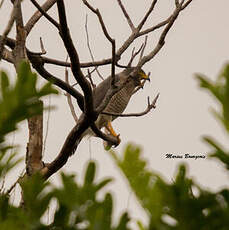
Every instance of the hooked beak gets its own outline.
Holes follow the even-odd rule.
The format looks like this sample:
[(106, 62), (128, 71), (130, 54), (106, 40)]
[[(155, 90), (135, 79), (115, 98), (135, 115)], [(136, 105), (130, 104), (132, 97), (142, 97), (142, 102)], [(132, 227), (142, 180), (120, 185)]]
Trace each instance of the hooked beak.
[(140, 73), (142, 80), (145, 80), (146, 82), (146, 80), (150, 82), (150, 80), (149, 75), (148, 75), (144, 73)]

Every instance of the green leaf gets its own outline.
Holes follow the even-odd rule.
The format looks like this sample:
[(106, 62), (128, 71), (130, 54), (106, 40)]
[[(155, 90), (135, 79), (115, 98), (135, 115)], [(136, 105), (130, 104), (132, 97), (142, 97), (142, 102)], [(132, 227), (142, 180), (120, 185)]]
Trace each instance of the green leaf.
[(87, 184), (92, 184), (94, 180), (95, 176), (95, 163), (93, 162), (89, 162), (86, 172), (84, 182), (85, 186)]
[(105, 179), (101, 181), (101, 182), (96, 185), (96, 191), (98, 191), (104, 187), (113, 180), (111, 179), (113, 178), (107, 178), (109, 179)]
[(119, 159), (116, 154), (111, 153), (113, 157), (117, 164), (120, 168), (128, 180), (131, 187), (135, 193), (141, 204), (143, 208), (147, 210), (150, 215), (156, 222), (160, 221), (160, 218), (162, 214), (162, 196), (161, 187), (156, 184), (164, 184), (157, 175), (147, 170), (146, 165), (146, 161), (139, 157), (141, 152), (140, 147), (134, 146), (130, 144), (126, 146), (123, 159)]
[(222, 162), (229, 171), (229, 156), (228, 152), (225, 151), (213, 138), (207, 137), (205, 135), (204, 140), (204, 141), (208, 143), (212, 148), (213, 146), (213, 151), (210, 155), (210, 157), (212, 157), (216, 158)]
[(1, 91), (2, 99), (5, 100), (7, 99), (9, 88), (9, 82), (7, 74), (5, 72), (1, 71), (0, 75), (1, 85)]

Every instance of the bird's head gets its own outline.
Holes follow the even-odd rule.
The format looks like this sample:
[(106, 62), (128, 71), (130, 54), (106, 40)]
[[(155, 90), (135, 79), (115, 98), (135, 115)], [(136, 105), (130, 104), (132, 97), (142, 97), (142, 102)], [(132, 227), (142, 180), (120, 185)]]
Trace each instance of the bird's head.
[[(148, 75), (141, 69), (135, 74), (131, 75), (131, 76), (134, 81), (135, 86), (138, 87), (136, 86), (140, 87), (139, 86), (143, 88), (145, 81), (150, 81), (149, 75)], [(133, 72), (134, 74), (134, 71)]]

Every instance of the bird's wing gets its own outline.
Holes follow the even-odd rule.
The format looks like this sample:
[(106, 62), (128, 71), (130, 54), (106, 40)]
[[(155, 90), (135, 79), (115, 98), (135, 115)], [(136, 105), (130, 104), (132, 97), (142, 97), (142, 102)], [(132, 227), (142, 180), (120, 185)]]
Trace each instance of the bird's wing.
[(96, 108), (100, 105), (108, 90), (110, 86), (111, 82), (111, 76), (109, 76), (109, 77), (102, 81), (93, 91), (94, 103), (94, 107)]
[[(104, 98), (111, 84), (112, 78), (110, 75), (109, 77), (102, 81), (93, 91), (94, 100), (94, 104), (95, 108), (99, 106)], [(129, 75), (129, 74), (133, 69), (134, 68), (129, 68), (115, 75), (115, 83), (119, 83), (117, 82), (123, 83)]]

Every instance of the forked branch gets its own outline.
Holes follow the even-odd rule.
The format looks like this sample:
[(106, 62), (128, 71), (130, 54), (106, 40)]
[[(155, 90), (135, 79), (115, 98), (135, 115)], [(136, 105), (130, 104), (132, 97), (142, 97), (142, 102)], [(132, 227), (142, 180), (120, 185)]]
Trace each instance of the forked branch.
[(123, 5), (121, 0), (117, 0), (118, 3), (127, 21), (133, 33), (134, 32), (136, 31), (136, 29), (131, 19), (124, 6), (125, 5)]
[(104, 34), (110, 43), (111, 43), (112, 47), (112, 51), (111, 68), (112, 84), (113, 85), (114, 85), (115, 77), (115, 72), (116, 56), (116, 45), (115, 41), (109, 34), (106, 27), (101, 14), (99, 10), (92, 7), (87, 1), (88, 0), (82, 0), (83, 2), (93, 13), (97, 15), (99, 21), (102, 28)]

